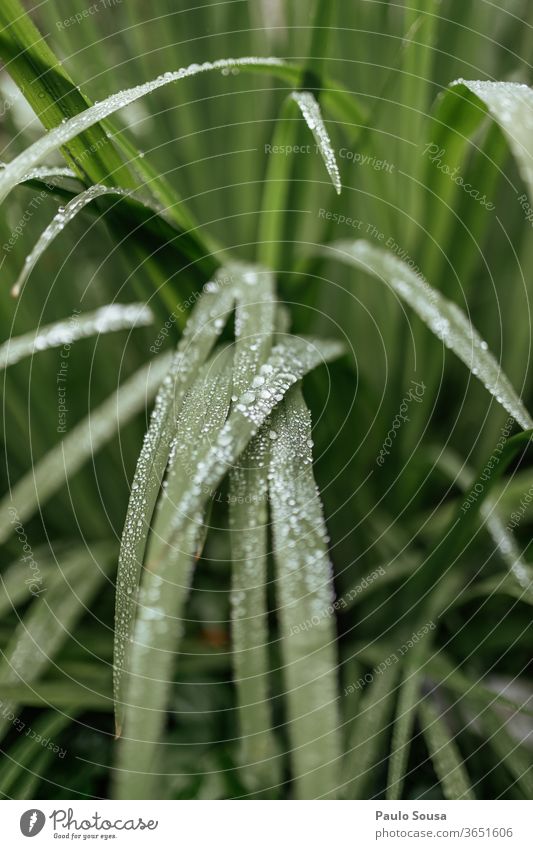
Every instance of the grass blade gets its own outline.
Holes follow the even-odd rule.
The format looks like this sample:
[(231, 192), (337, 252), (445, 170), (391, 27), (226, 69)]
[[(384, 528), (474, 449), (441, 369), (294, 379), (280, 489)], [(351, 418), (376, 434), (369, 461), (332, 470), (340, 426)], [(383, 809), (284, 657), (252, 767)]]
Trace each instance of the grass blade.
[(419, 642), (411, 652), (411, 656), (406, 663), (400, 688), (393, 731), (387, 785), (387, 799), (391, 800), (400, 799), (407, 765), (410, 743), (417, 707), (419, 702), (420, 668), (423, 662), (423, 651)]
[(81, 315), (51, 324), (29, 333), (10, 339), (0, 346), (0, 369), (3, 369), (27, 357), (31, 357), (42, 351), (72, 343), (77, 340), (97, 335), (151, 325), (153, 321), (153, 314), (145, 304), (121, 304), (105, 305), (94, 312)]
[(444, 722), (428, 699), (424, 699), (418, 707), (418, 712), (430, 754), (445, 797), (450, 800), (461, 799), (475, 799), (460, 751), (454, 741), (450, 736)]
[(312, 93), (308, 91), (299, 91), (292, 93), (291, 97), (297, 104), (308, 126), (312, 133), (336, 192), (340, 194), (342, 190), (341, 179), (333, 147), (322, 117), (321, 111), (318, 102)]
[[(320, 798), (335, 798), (339, 768), (339, 725), (334, 622), (328, 610), (334, 598), (332, 570), (327, 551), (327, 536), (320, 499), (312, 471), (310, 416), (299, 388), (293, 388), (272, 418), (271, 442), (270, 489), (281, 639), (288, 704), (288, 731), (296, 796), (301, 799)], [(308, 620), (314, 624), (308, 629), (303, 626)]]
[[(505, 525), (502, 519), (495, 496), (488, 496), (480, 509), (480, 514), (503, 560), (509, 568), (509, 575), (515, 584), (520, 597), (524, 597), (529, 603), (533, 603), (533, 569), (523, 558), (512, 533)], [(463, 461), (448, 449), (441, 449), (435, 456), (435, 461), (461, 488), (465, 492), (470, 492), (475, 479), (474, 474)]]
[(400, 668), (393, 666), (382, 674), (375, 677), (365, 690), (361, 699), (358, 715), (354, 723), (343, 765), (343, 798), (354, 799), (365, 798), (364, 790), (368, 783), (370, 773), (377, 760), (388, 720), (392, 712), (396, 682)]
[[(290, 189), (290, 177), (293, 167), (292, 157), (286, 156), (270, 155), (265, 177), (257, 237), (259, 260), (267, 266), (277, 270), (282, 266), (281, 258), (284, 244), (284, 234)], [(298, 120), (297, 122), (298, 109), (293, 98), (290, 96), (285, 99), (273, 133), (272, 149), (290, 149), (295, 145), (297, 134)]]
[[(28, 732), (9, 749), (9, 756), (3, 753), (4, 763), (0, 773), (0, 794), (14, 798), (29, 798), (25, 796), (21, 796), (16, 784), (31, 777), (39, 780), (40, 776), (35, 776), (35, 765), (34, 760), (37, 754), (41, 753), (41, 744), (35, 741), (34, 736), (27, 736)], [(60, 748), (57, 742), (57, 736), (72, 722), (72, 717), (55, 711), (47, 711), (33, 723), (30, 730), (44, 740), (48, 739), (53, 747)], [(64, 750), (54, 753), (63, 758), (66, 750)], [(49, 754), (53, 753), (52, 749)]]
[(460, 79), (451, 84), (452, 88), (459, 93), (465, 89), (472, 93), (481, 102), (501, 128), (517, 161), (522, 176), (527, 186), (531, 198), (533, 198), (533, 144), (531, 136), (531, 124), (533, 120), (533, 90), (525, 84), (509, 82), (471, 81)]
[(268, 480), (269, 444), (267, 428), (263, 428), (240, 458), (230, 477), (229, 513), (232, 565), (231, 616), (233, 664), (239, 714), (242, 745), (241, 762), (246, 766), (250, 789), (255, 792), (274, 785), (274, 746), (271, 730), (271, 714), (269, 696), (268, 626), (267, 605), (267, 564)]
[(124, 197), (130, 196), (130, 192), (117, 188), (112, 188), (101, 185), (95, 185), (77, 195), (63, 207), (61, 207), (50, 224), (45, 229), (39, 237), (34, 247), (25, 260), (25, 264), (18, 277), (12, 289), (12, 295), (16, 298), (20, 293), (22, 288), (32, 270), (45, 251), (70, 222), (91, 202), (105, 195), (120, 195)]
[[(230, 496), (229, 519), (231, 534), (232, 571), (231, 611), (233, 660), (242, 742), (242, 763), (248, 767), (247, 773), (253, 792), (274, 784), (274, 774), (268, 679), (267, 563), (268, 479), (268, 437), (263, 426), (230, 473)], [(262, 386), (256, 373), (270, 352), (274, 327), (275, 308), (272, 276), (267, 272), (259, 275), (260, 291), (263, 301), (258, 303), (257, 287), (243, 287), (242, 296), (237, 300), (236, 323), (236, 346), (234, 376), (234, 392), (241, 394), (249, 386)]]
[[(505, 727), (505, 721), (493, 710), (498, 704), (498, 698), (494, 693), (488, 692), (482, 687), (475, 673), (467, 677), (453, 666), (451, 661), (441, 653), (432, 658), (429, 665), (430, 673), (435, 675), (441, 684), (458, 695), (463, 708), (463, 713), (469, 717), (469, 724), (479, 723), (482, 727), (482, 736), (494, 751), (497, 757), (499, 765), (504, 764), (520, 786), (526, 798), (530, 799), (533, 794), (533, 778), (530, 759), (527, 752), (520, 748)], [(520, 712), (518, 707), (514, 713)]]
[(408, 265), (390, 253), (363, 241), (339, 241), (324, 249), (324, 253), (373, 275), (391, 287), (395, 294), (406, 301), (437, 337), (453, 351), (496, 399), (525, 430), (533, 427), (533, 420), (492, 354), (487, 350), (487, 346), (463, 312), (452, 302), (446, 299), (420, 276), (410, 269)]
[[(236, 59), (223, 59), (212, 62), (206, 62), (201, 65), (193, 64), (177, 71), (169, 72), (153, 80), (117, 93), (90, 107), (51, 130), (43, 137), (26, 149), (0, 172), (0, 202), (4, 200), (13, 187), (33, 168), (41, 163), (45, 157), (59, 148), (66, 145), (82, 133), (125, 107), (158, 89), (171, 83), (208, 71), (229, 71), (233, 68), (255, 72), (271, 72), (275, 69), (283, 66), (283, 61), (276, 58), (243, 57)], [(96, 182), (106, 182), (102, 179)]]
[[(292, 385), (316, 365), (343, 353), (340, 343), (296, 337), (290, 337), (274, 347), (267, 363), (260, 368), (258, 378), (265, 378), (258, 390), (250, 388), (239, 396), (227, 420), (216, 437), (205, 443), (201, 441), (192, 466), (186, 465), (189, 473), (180, 487), (173, 485), (172, 515), (163, 529), (154, 529), (152, 537), (165, 552), (174, 552), (180, 559), (180, 567), (186, 579), (189, 573), (191, 560), (197, 548), (206, 503), (276, 405)], [(141, 687), (135, 699), (126, 692), (125, 698), (117, 706), (123, 710), (125, 701), (140, 705), (132, 710), (133, 726), (127, 732), (130, 736), (120, 747), (120, 763), (117, 780), (118, 794), (146, 793), (146, 775), (142, 781), (143, 770), (132, 769), (133, 763), (151, 764), (158, 738), (162, 730), (162, 713), (168, 689), (168, 675), (162, 670), (159, 687), (150, 688), (151, 704), (157, 702), (151, 717), (150, 706), (144, 711), (140, 706), (146, 701), (146, 689), (142, 682), (151, 669), (150, 650), (143, 651), (146, 632), (153, 635), (154, 626), (160, 625), (161, 631), (153, 639), (162, 642), (174, 638), (164, 623), (168, 615), (174, 617), (184, 598), (183, 591), (187, 581), (182, 578), (183, 586), (171, 585), (176, 597), (171, 599), (168, 586), (162, 594), (164, 584), (159, 573), (147, 567), (139, 604), (139, 617), (135, 625), (137, 655), (126, 655), (127, 668), (132, 668), (132, 684)], [(125, 648), (127, 638), (123, 628), (123, 619), (117, 616), (117, 627), (121, 629), (121, 640)], [(171, 652), (163, 653), (161, 664), (172, 660)], [(158, 513), (159, 524), (171, 509), (167, 502), (165, 513)], [(126, 594), (127, 588), (119, 583), (119, 592)], [(132, 561), (131, 568), (140, 569), (139, 562)], [(119, 663), (116, 668), (122, 673), (125, 667)], [(157, 559), (153, 548), (151, 556)]]
[[(51, 130), (60, 125), (63, 120), (86, 110), (89, 103), (48, 46), (18, 0), (3, 0), (0, 9), (0, 55), (10, 74), (47, 130)], [(105, 183), (109, 178), (126, 188), (134, 188), (134, 183), (121, 158), (103, 129), (95, 123), (78, 138), (66, 140), (64, 153), (78, 175), (86, 182)]]
[[(251, 267), (235, 265), (223, 270), (206, 287), (192, 313), (166, 379), (157, 396), (155, 407), (136, 470), (122, 539), (117, 584), (114, 677), (114, 685), (116, 704), (116, 734), (120, 735), (122, 726), (123, 670), (128, 666), (127, 647), (133, 633), (136, 598), (150, 524), (168, 459), (175, 430), (175, 421), (186, 393), (196, 376), (197, 370), (208, 356), (216, 340), (221, 333), (236, 299), (238, 303), (236, 330), (238, 337), (242, 331), (253, 338), (244, 345), (238, 345), (236, 360), (237, 380), (246, 380), (248, 374), (253, 372), (270, 347), (270, 333), (268, 329), (273, 324), (273, 280), (269, 272), (259, 273)], [(245, 317), (249, 314), (253, 316), (252, 323)]]
[(114, 656), (114, 688), (116, 707), (116, 734), (120, 737), (123, 721), (124, 684), (123, 673), (128, 664), (127, 649), (133, 633), (136, 597), (152, 517), (169, 457), (172, 440), (175, 434), (175, 423), (186, 393), (194, 381), (198, 369), (209, 355), (226, 322), (234, 303), (234, 293), (228, 288), (220, 294), (220, 278), (208, 285), (192, 312), (167, 375), (158, 392), (150, 423), (136, 467), (121, 543), (117, 579)]
[(191, 472), (202, 453), (219, 432), (229, 412), (232, 385), (231, 370), (233, 354), (231, 348), (215, 353), (211, 361), (204, 365), (198, 378), (187, 397), (179, 416), (166, 482), (157, 510), (153, 531), (150, 536), (138, 600), (138, 610), (133, 639), (128, 655), (128, 668), (125, 680), (124, 733), (120, 740), (117, 779), (117, 794), (119, 798), (157, 798), (159, 791), (157, 777), (153, 772), (156, 762), (155, 756), (164, 728), (169, 689), (176, 658), (176, 650), (183, 628), (183, 609), (190, 589), (194, 560), (202, 530), (203, 513), (180, 516), (182, 532), (174, 538), (170, 532), (180, 495), (190, 484)]

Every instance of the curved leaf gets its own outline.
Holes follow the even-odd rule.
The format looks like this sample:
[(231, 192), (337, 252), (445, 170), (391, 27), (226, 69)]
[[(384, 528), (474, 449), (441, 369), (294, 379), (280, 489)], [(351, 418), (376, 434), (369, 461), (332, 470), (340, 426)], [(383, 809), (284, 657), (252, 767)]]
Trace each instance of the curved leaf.
[(323, 249), (324, 255), (344, 262), (373, 275), (389, 286), (401, 298), (408, 303), (439, 339), (458, 356), (496, 399), (525, 430), (533, 427), (533, 420), (495, 359), (489, 351), (487, 346), (460, 308), (452, 302), (446, 299), (420, 276), (410, 269), (408, 265), (388, 251), (376, 247), (365, 241), (339, 241)]
[(392, 712), (396, 684), (399, 670), (399, 666), (392, 666), (382, 674), (377, 676), (365, 689), (360, 701), (358, 714), (354, 722), (343, 764), (343, 798), (356, 799), (365, 798), (363, 791), (368, 782), (369, 774), (376, 763), (389, 718)]
[(91, 202), (104, 195), (119, 195), (123, 197), (131, 197), (131, 192), (118, 188), (108, 187), (101, 185), (95, 185), (77, 195), (63, 207), (60, 208), (51, 223), (47, 226), (38, 239), (30, 254), (26, 257), (25, 264), (12, 289), (12, 296), (17, 297), (32, 270), (39, 259), (54, 240), (73, 219)]
[(341, 179), (335, 155), (330, 138), (324, 123), (318, 102), (312, 93), (308, 91), (298, 91), (292, 93), (291, 97), (297, 104), (306, 122), (314, 137), (323, 159), (327, 170), (337, 194), (340, 194), (342, 190)]
[(117, 304), (105, 305), (92, 313), (86, 313), (45, 326), (36, 331), (12, 338), (0, 346), (0, 370), (42, 351), (72, 343), (77, 340), (101, 334), (150, 325), (153, 321), (153, 314), (145, 304)]
[[(251, 266), (233, 265), (224, 269), (207, 285), (192, 312), (167, 377), (158, 394), (150, 424), (137, 465), (121, 545), (117, 585), (114, 661), (114, 685), (116, 704), (116, 733), (120, 736), (122, 724), (123, 671), (127, 666), (127, 646), (133, 632), (136, 596), (151, 520), (168, 460), (177, 418), (186, 393), (195, 379), (198, 367), (205, 361), (222, 331), (237, 298), (236, 334), (238, 338), (244, 333), (253, 337), (237, 347), (236, 366), (237, 380), (253, 372), (270, 347), (270, 336), (273, 319), (273, 282), (271, 274)], [(247, 314), (253, 315), (251, 326)]]
[(255, 57), (244, 57), (235, 59), (223, 59), (201, 64), (193, 64), (175, 71), (170, 71), (146, 83), (116, 93), (89, 108), (51, 130), (44, 136), (25, 150), (3, 169), (0, 175), (0, 203), (28, 171), (41, 163), (46, 156), (106, 118), (141, 98), (170, 83), (208, 71), (220, 71), (228, 73), (233, 69), (261, 72), (268, 72), (284, 66), (283, 60), (272, 57), (263, 58)]
[(136, 596), (152, 517), (169, 457), (172, 440), (175, 434), (176, 420), (186, 393), (194, 381), (198, 369), (208, 356), (216, 340), (221, 333), (233, 306), (234, 293), (228, 288), (220, 293), (220, 277), (208, 285), (193, 310), (169, 369), (156, 397), (155, 404), (136, 468), (121, 542), (117, 578), (114, 653), (114, 688), (116, 707), (116, 735), (120, 736), (123, 722), (123, 673), (127, 665), (127, 648), (133, 633)]
[(157, 774), (153, 772), (155, 756), (165, 725), (168, 695), (175, 663), (177, 646), (183, 631), (183, 609), (190, 589), (194, 560), (202, 530), (203, 513), (181, 517), (182, 532), (170, 541), (170, 528), (181, 492), (190, 485), (190, 478), (201, 454), (217, 435), (226, 418), (230, 406), (232, 382), (231, 371), (233, 352), (228, 349), (213, 355), (212, 360), (205, 364), (187, 397), (178, 418), (164, 490), (157, 507), (153, 529), (148, 542), (147, 553), (137, 604), (138, 610), (132, 642), (127, 655), (128, 666), (122, 688), (126, 704), (121, 706), (124, 720), (124, 734), (120, 737), (117, 782), (118, 798), (157, 798), (159, 792)]
[(472, 81), (457, 79), (449, 86), (459, 92), (464, 87), (481, 101), (501, 128), (517, 161), (519, 169), (533, 200), (533, 142), (532, 138), (533, 122), (533, 90), (528, 85), (512, 82)]

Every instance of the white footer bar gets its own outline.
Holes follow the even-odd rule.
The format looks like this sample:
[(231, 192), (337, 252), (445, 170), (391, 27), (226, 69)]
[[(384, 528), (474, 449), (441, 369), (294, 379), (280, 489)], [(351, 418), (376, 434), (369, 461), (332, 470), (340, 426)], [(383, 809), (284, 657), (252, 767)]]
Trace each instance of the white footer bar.
[(164, 845), (220, 849), (284, 849), (291, 846), (307, 849), (331, 849), (335, 844), (347, 849), (366, 849), (371, 846), (420, 848), (441, 847), (501, 847), (505, 849), (533, 849), (532, 802), (507, 801), (445, 802), (381, 802), (359, 801), (332, 802), (242, 801), (60, 801), (2, 801), (0, 808), (2, 847), (32, 846), (36, 848), (76, 844), (88, 846), (157, 847)]

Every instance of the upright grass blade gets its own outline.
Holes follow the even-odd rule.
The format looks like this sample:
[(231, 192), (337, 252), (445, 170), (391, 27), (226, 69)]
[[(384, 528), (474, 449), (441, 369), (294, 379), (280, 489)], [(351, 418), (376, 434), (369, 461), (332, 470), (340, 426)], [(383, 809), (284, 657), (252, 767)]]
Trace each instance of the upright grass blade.
[(343, 764), (343, 780), (342, 797), (350, 799), (368, 798), (365, 792), (374, 766), (378, 758), (387, 727), (387, 723), (392, 713), (395, 689), (399, 670), (399, 666), (392, 666), (382, 674), (375, 677), (365, 690), (359, 704), (359, 710), (354, 722)]
[(457, 305), (445, 298), (419, 275), (410, 269), (408, 265), (388, 251), (378, 248), (364, 241), (339, 241), (324, 249), (323, 253), (373, 275), (389, 286), (397, 295), (408, 303), (436, 336), (461, 359), (473, 374), (524, 429), (533, 427), (533, 420), (492, 354), (488, 351), (487, 346), (468, 319)]
[[(61, 571), (57, 570), (48, 587), (42, 589), (42, 594), (33, 601), (28, 613), (15, 629), (0, 662), (0, 700), (2, 696), (2, 687), (6, 685), (35, 682), (68, 637), (75, 624), (86, 611), (86, 606), (104, 579), (111, 562), (113, 549), (106, 545), (94, 546), (91, 553), (84, 549), (76, 551), (64, 559)], [(0, 719), (0, 733), (4, 733), (10, 721), (3, 713)], [(3, 705), (16, 714), (16, 704)]]
[(231, 471), (229, 497), (229, 517), (231, 536), (232, 573), (231, 612), (233, 665), (240, 721), (240, 734), (242, 742), (241, 757), (252, 793), (271, 787), (275, 784), (274, 744), (271, 731), (271, 712), (269, 699), (268, 618), (267, 612), (268, 500), (268, 483), (269, 445), (268, 426), (264, 426), (240, 458), (239, 464)]
[(205, 364), (187, 397), (178, 418), (166, 482), (157, 510), (152, 533), (149, 538), (146, 560), (138, 600), (138, 611), (133, 640), (128, 656), (132, 660), (125, 681), (124, 733), (120, 740), (117, 773), (117, 793), (120, 798), (157, 798), (160, 791), (155, 755), (164, 731), (169, 689), (171, 685), (178, 644), (183, 632), (184, 607), (191, 585), (194, 560), (202, 530), (203, 513), (180, 516), (182, 531), (177, 537), (171, 537), (170, 530), (181, 493), (190, 486), (190, 478), (201, 454), (220, 431), (229, 411), (232, 386), (232, 349), (214, 353), (212, 360)]
[(403, 241), (410, 251), (421, 218), (419, 174), (422, 167), (421, 157), (413, 153), (424, 134), (427, 110), (433, 94), (430, 74), (433, 61), (433, 47), (437, 28), (439, 0), (414, 0), (402, 8), (405, 35), (402, 53), (402, 66), (399, 74), (401, 89), (400, 97), (402, 102), (398, 144), (398, 169), (404, 173), (402, 184), (402, 209), (404, 213), (402, 223), (404, 231)]
[(319, 0), (315, 0), (313, 14), (311, 37), (302, 88), (316, 84), (324, 74), (324, 70), (327, 64), (327, 53), (330, 34), (334, 29), (334, 21), (338, 11), (338, 3), (334, 0), (328, 3), (324, 3)]
[(292, 93), (291, 97), (297, 104), (305, 120), (315, 139), (315, 141), (324, 161), (327, 170), (337, 194), (341, 193), (342, 188), (340, 175), (331, 141), (323, 120), (319, 104), (313, 94), (308, 91), (299, 91)]
[(0, 346), (0, 369), (4, 369), (8, 366), (46, 350), (72, 343), (80, 339), (127, 329), (150, 325), (153, 320), (153, 314), (145, 304), (129, 304), (125, 305), (116, 303), (104, 306), (91, 313), (87, 313), (48, 325), (36, 331), (12, 338)]
[(461, 754), (456, 744), (449, 734), (444, 722), (428, 699), (424, 699), (419, 706), (418, 711), (427, 745), (439, 780), (443, 790), (445, 798), (452, 800), (459, 799), (471, 799), (475, 798)]
[(311, 419), (299, 388), (295, 387), (287, 396), (273, 416), (269, 435), (271, 440), (270, 489), (282, 653), (288, 705), (287, 731), (291, 749), (292, 772), (297, 798), (335, 798), (339, 781), (340, 753), (335, 626), (329, 609), (334, 597), (331, 566), (327, 550), (327, 536), (320, 499), (312, 472), (311, 435)]
[[(232, 580), (231, 602), (232, 646), (242, 742), (242, 763), (246, 765), (252, 792), (273, 785), (275, 772), (273, 760), (274, 751), (271, 730), (268, 678), (268, 627), (266, 590), (267, 574), (268, 468), (268, 438), (265, 424), (252, 441), (230, 473), (229, 518), (231, 532)], [(275, 309), (273, 283), (270, 272), (257, 273), (261, 287), (258, 292), (256, 286), (243, 287), (236, 308), (236, 343), (233, 382), (235, 394), (242, 394), (249, 386), (259, 390), (263, 384), (257, 374), (271, 350)]]
[(412, 651), (404, 666), (403, 677), (399, 690), (398, 701), (393, 729), (387, 784), (387, 799), (393, 800), (401, 798), (402, 789), (408, 760), (410, 741), (416, 713), (419, 702), (420, 669), (424, 662), (428, 648), (419, 643)]
[(533, 199), (533, 143), (531, 133), (533, 122), (533, 89), (524, 84), (509, 82), (471, 81), (460, 79), (450, 85), (459, 93), (469, 91), (481, 102), (501, 128), (517, 161), (520, 171), (529, 191), (530, 199)]
[[(273, 154), (269, 157), (265, 176), (258, 230), (258, 258), (261, 263), (276, 270), (282, 267), (284, 236), (290, 189), (290, 178), (293, 167), (293, 160), (291, 156)], [(279, 117), (276, 122), (272, 140), (272, 149), (277, 150), (288, 150), (295, 146), (298, 124), (297, 120), (298, 108), (292, 96), (288, 96), (283, 103)]]
[(71, 477), (128, 421), (154, 396), (169, 366), (170, 357), (162, 354), (123, 383), (105, 402), (71, 430), (64, 440), (54, 447), (23, 476), (0, 503), (0, 544), (5, 542), (13, 530), (10, 509), (16, 509), (19, 522), (26, 521)]
[(259, 389), (262, 384), (258, 382), (257, 371), (265, 362), (271, 350), (276, 308), (274, 290), (274, 280), (271, 272), (254, 266), (231, 266), (230, 271), (234, 280), (236, 301), (235, 332), (236, 341), (234, 375), (233, 379), (235, 392), (239, 394), (245, 392), (251, 384), (255, 389)]

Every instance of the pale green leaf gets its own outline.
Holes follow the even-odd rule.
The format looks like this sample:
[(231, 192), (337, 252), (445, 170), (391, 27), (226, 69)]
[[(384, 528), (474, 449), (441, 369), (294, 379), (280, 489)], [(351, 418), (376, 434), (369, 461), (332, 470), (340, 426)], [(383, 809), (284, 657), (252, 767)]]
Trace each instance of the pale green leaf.
[(401, 299), (405, 300), (438, 338), (453, 351), (496, 399), (525, 430), (533, 427), (533, 420), (498, 363), (471, 323), (459, 307), (430, 286), (422, 276), (416, 273), (404, 262), (386, 250), (378, 248), (363, 240), (336, 242), (321, 251), (326, 255), (341, 261), (373, 275), (391, 288)]
[(91, 313), (73, 314), (69, 318), (50, 324), (18, 337), (11, 338), (0, 346), (0, 369), (1, 369), (48, 349), (71, 344), (80, 339), (107, 333), (150, 325), (153, 321), (153, 315), (148, 306), (139, 303), (127, 304), (116, 303), (104, 306)]
[(331, 607), (334, 597), (332, 571), (327, 548), (327, 535), (320, 498), (313, 475), (311, 444), (311, 419), (300, 390), (294, 387), (273, 415), (269, 435), (271, 444), (270, 486), (277, 593), (285, 685), (288, 704), (288, 726), (295, 793), (299, 799), (336, 798), (339, 783), (340, 753), (337, 678), (336, 631)]

